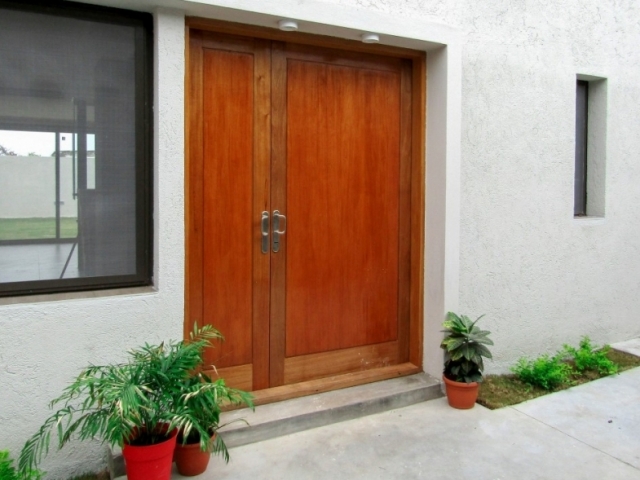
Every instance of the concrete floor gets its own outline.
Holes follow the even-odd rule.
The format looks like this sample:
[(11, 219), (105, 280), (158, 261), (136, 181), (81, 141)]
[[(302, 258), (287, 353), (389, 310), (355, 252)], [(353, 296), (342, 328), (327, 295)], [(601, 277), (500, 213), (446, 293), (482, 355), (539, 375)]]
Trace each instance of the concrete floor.
[[(533, 400), (514, 407), (491, 411), (478, 405), (467, 411), (453, 410), (443, 398), (383, 413), (231, 449), (231, 462), (227, 465), (218, 457), (213, 457), (207, 472), (195, 478), (202, 480), (372, 479), (586, 479), (640, 479), (640, 367), (627, 372)], [(174, 479), (186, 478), (174, 473)]]
[[(68, 243), (48, 244), (8, 245), (0, 245), (0, 282), (14, 282), (40, 280), (59, 279), (73, 246), (73, 242)], [(78, 269), (77, 248), (74, 250), (63, 278), (75, 278), (79, 276)]]

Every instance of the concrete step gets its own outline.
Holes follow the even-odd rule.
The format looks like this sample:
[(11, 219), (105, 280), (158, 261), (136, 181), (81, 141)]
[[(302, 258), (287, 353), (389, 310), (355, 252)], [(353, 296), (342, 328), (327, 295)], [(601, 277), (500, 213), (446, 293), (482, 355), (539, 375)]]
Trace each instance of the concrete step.
[[(256, 407), (255, 412), (247, 408), (223, 413), (220, 423), (229, 424), (218, 432), (230, 448), (261, 441), (301, 431), (407, 406), (443, 396), (439, 381), (424, 373), (407, 376), (288, 400)], [(238, 419), (247, 420), (248, 425)]]
[[(255, 412), (248, 408), (222, 413), (221, 424), (229, 424), (220, 430), (220, 434), (229, 448), (236, 447), (323, 426), (404, 407), (443, 396), (441, 382), (424, 373), (406, 376), (293, 399), (255, 407)], [(112, 479), (124, 479), (124, 462), (121, 454), (109, 455), (109, 471)], [(243, 419), (250, 425), (238, 420)]]

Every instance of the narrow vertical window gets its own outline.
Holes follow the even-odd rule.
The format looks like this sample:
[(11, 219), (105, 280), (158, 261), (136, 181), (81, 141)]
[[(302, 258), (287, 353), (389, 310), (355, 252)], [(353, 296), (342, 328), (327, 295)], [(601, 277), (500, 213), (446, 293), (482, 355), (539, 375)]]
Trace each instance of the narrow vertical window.
[(588, 81), (578, 80), (576, 91), (576, 123), (575, 146), (575, 163), (574, 196), (574, 216), (585, 216), (587, 213), (587, 163), (588, 138), (588, 107), (589, 85)]

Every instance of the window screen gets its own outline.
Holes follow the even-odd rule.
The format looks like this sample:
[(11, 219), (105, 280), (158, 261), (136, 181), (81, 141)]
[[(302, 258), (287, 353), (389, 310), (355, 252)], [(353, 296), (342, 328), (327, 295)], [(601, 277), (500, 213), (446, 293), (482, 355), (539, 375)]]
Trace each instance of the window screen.
[(151, 248), (150, 239), (151, 208), (150, 107), (150, 48), (151, 20), (150, 15), (65, 2), (9, 2), (0, 0), (0, 295), (5, 295), (148, 284), (150, 280)]

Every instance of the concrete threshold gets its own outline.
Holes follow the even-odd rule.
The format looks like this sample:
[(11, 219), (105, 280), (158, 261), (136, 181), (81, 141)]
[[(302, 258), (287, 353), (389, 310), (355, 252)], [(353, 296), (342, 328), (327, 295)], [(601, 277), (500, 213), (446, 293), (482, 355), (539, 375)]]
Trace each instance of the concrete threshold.
[(411, 375), (288, 400), (256, 407), (255, 412), (247, 408), (222, 413), (221, 424), (229, 424), (219, 432), (228, 447), (236, 447), (335, 423), (353, 419), (415, 404), (442, 396), (441, 382), (424, 373)]

